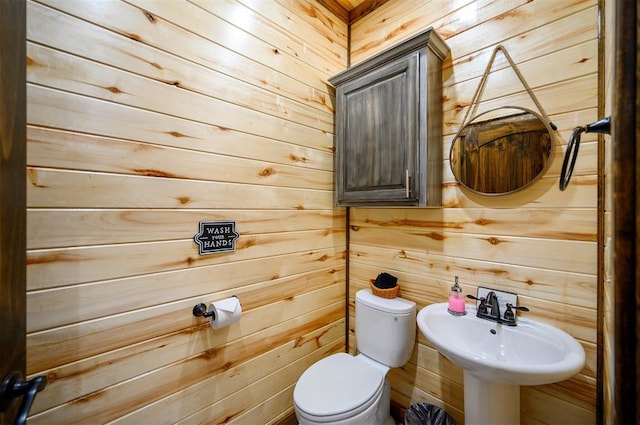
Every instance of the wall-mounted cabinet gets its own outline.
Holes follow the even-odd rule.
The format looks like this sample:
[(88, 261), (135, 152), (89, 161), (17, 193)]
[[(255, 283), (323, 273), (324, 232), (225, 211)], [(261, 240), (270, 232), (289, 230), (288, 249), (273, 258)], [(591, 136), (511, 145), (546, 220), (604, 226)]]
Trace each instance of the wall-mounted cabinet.
[(409, 39), (328, 79), (336, 88), (336, 200), (338, 206), (373, 206), (396, 205), (438, 206), (441, 202), (442, 159), (442, 62), (450, 50), (433, 29), (429, 28)]

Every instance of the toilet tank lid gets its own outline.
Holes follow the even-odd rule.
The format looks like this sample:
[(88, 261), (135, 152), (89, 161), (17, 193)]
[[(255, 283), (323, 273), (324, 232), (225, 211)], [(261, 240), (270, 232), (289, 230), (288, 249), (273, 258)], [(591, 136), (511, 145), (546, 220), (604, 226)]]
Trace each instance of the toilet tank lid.
[(361, 303), (375, 309), (394, 314), (408, 314), (416, 311), (416, 303), (402, 298), (387, 299), (373, 295), (370, 289), (362, 289), (356, 293), (356, 303)]

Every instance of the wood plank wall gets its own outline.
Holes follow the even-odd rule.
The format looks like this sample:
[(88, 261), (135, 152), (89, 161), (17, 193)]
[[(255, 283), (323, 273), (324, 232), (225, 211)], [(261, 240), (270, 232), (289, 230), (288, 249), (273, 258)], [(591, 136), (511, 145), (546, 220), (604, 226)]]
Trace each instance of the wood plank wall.
[[(444, 67), (444, 135), (443, 143), (444, 207), (435, 209), (397, 208), (352, 208), (350, 226), (350, 326), (353, 333), (353, 295), (382, 270), (398, 276), (402, 296), (417, 302), (419, 308), (435, 302), (444, 302), (456, 275), (460, 277), (464, 292), (474, 294), (478, 285), (519, 293), (521, 304), (530, 307), (529, 317), (545, 321), (567, 331), (580, 341), (588, 355), (584, 369), (572, 379), (552, 385), (521, 388), (521, 419), (523, 424), (587, 424), (596, 422), (598, 165), (596, 135), (585, 134), (571, 184), (564, 193), (557, 189), (562, 158), (572, 128), (597, 119), (598, 95), (598, 3), (594, 0), (533, 1), (517, 0), (503, 2), (434, 0), (428, 1), (401, 0), (388, 2), (351, 25), (351, 63), (356, 63), (432, 25), (452, 49)], [(559, 131), (552, 165), (542, 179), (520, 193), (501, 197), (480, 196), (461, 189), (452, 176), (447, 159), (451, 140), (460, 125), (494, 47), (500, 43), (505, 46)], [(394, 403), (406, 407), (415, 402), (429, 402), (445, 408), (458, 423), (464, 423), (462, 373), (420, 336), (412, 358), (406, 366), (390, 373)], [(510, 105), (536, 108), (500, 53), (486, 87), (479, 111)]]
[[(333, 92), (325, 80), (347, 66), (347, 25), (313, 0), (234, 1), (178, 0), (40, 0), (28, 2), (28, 159), (27, 346), (28, 374), (46, 374), (50, 383), (34, 402), (29, 424), (146, 423), (276, 423), (292, 415), (292, 388), (302, 371), (319, 358), (345, 349), (345, 211), (333, 207)], [(235, 220), (239, 236), (236, 252), (200, 256), (193, 240), (201, 220)], [(216, 331), (191, 313), (194, 305), (231, 296), (237, 294), (245, 311), (240, 322)]]

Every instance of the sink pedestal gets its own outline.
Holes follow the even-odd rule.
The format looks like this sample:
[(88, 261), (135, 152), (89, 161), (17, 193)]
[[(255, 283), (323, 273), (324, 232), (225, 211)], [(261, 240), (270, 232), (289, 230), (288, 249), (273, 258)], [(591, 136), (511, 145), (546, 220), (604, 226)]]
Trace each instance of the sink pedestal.
[(490, 381), (480, 378), (464, 369), (464, 399), (465, 425), (516, 425), (520, 423), (520, 385), (510, 384)]

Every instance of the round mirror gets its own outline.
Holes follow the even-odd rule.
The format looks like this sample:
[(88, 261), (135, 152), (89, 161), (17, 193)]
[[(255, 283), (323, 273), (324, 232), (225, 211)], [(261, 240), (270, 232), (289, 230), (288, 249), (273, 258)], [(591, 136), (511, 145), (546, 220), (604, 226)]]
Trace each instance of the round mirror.
[(492, 195), (508, 194), (528, 186), (540, 177), (548, 167), (552, 158), (553, 144), (552, 131), (547, 120), (530, 110), (517, 107), (504, 107), (477, 115), (456, 134), (450, 150), (450, 166), (457, 181), (466, 188), (477, 193)]

